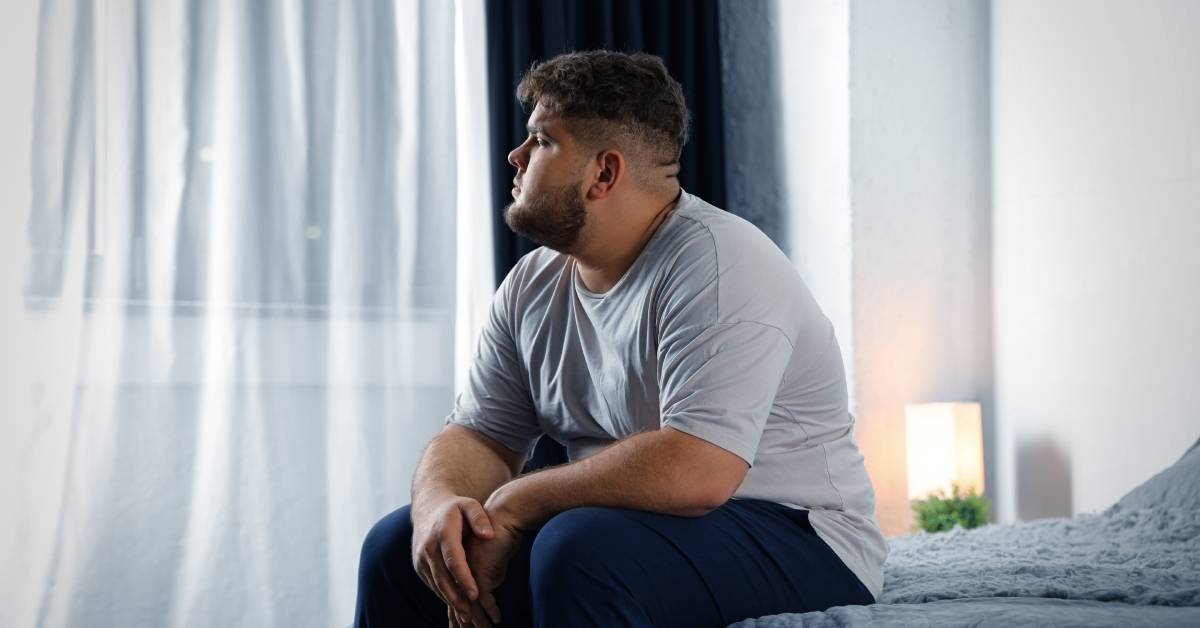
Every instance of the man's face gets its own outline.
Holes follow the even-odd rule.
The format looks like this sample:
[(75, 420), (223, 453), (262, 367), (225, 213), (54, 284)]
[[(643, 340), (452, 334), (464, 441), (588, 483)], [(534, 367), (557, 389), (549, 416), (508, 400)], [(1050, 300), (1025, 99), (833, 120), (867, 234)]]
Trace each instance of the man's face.
[(522, 144), (509, 153), (507, 160), (517, 168), (513, 191), (514, 201), (505, 208), (505, 221), (512, 230), (543, 246), (566, 253), (572, 250), (586, 221), (586, 212), (582, 189), (582, 163), (576, 151), (573, 139), (559, 120), (548, 114), (539, 103), (532, 113), (527, 124), (528, 136)]

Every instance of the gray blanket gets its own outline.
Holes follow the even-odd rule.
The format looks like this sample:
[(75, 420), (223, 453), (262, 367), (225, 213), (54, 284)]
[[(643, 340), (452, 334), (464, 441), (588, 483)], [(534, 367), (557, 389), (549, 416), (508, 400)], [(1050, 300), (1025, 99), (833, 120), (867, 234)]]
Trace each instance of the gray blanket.
[(1140, 605), (1200, 606), (1200, 510), (1167, 507), (1130, 510), (1115, 508), (1101, 514), (1006, 525), (990, 525), (974, 530), (957, 529), (943, 534), (919, 534), (894, 540), (885, 572), (885, 586), (879, 603), (911, 603), (972, 597), (1039, 597), (1121, 602)]
[(1131, 492), (1103, 513), (1006, 525), (991, 525), (972, 530), (957, 529), (943, 534), (920, 534), (894, 539), (884, 571), (884, 589), (877, 605), (837, 607), (823, 612), (777, 615), (735, 623), (732, 628), (826, 627), (837, 626), (1081, 625), (1098, 626), (1200, 625), (1200, 441), (1175, 464)]
[(918, 604), (883, 604), (839, 607), (823, 612), (778, 615), (737, 623), (736, 627), (775, 628), (906, 627), (937, 627), (1008, 628), (1015, 626), (1027, 626), (1139, 628), (1183, 627), (1200, 626), (1200, 607), (1162, 607), (1129, 605), (1120, 603), (1038, 598), (966, 598)]

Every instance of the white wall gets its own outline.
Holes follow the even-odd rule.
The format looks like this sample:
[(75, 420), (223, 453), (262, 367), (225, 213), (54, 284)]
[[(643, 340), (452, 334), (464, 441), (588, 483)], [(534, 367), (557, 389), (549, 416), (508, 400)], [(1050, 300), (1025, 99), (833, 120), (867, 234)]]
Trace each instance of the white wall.
[(986, 2), (953, 0), (896, 3), (891, 0), (856, 0), (850, 3), (850, 165), (852, 214), (854, 363), (862, 448), (878, 494), (878, 513), (884, 532), (908, 531), (912, 513), (907, 495), (904, 416), (905, 404), (932, 401), (979, 401), (984, 409), (985, 435), (990, 432), (992, 413), (989, 118), (988, 113), (988, 7)]
[(858, 0), (851, 2), (781, 2), (779, 7), (780, 39), (792, 258), (835, 326), (851, 379), (852, 407), (858, 418), (856, 435), (877, 492), (877, 515), (886, 534), (908, 532), (911, 520), (905, 477), (904, 404), (928, 401), (981, 401), (985, 409), (985, 432), (991, 425), (991, 331), (988, 9), (987, 2), (952, 0), (900, 3), (884, 0)]
[(993, 4), (994, 226), (996, 377), (999, 436), (1000, 511), (1004, 519), (1041, 517), (1102, 509), (1172, 461), (1200, 435), (1200, 141), (1200, 3), (1192, 1), (1006, 1)]
[[(780, 2), (777, 6), (780, 84), (783, 140), (783, 176), (785, 181), (788, 224), (786, 229), (790, 257), (833, 325), (847, 365), (853, 365), (853, 329), (851, 323), (851, 222), (849, 189), (849, 8), (842, 0), (815, 0), (803, 2)], [(853, 392), (853, 371), (847, 370)]]

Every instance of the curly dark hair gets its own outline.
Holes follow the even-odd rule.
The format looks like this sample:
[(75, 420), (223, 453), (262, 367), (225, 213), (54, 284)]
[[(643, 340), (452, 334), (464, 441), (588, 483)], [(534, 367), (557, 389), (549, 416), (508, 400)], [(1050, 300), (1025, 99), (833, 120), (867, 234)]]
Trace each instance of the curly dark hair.
[(517, 87), (517, 97), (528, 110), (540, 103), (544, 109), (561, 118), (576, 139), (594, 148), (612, 141), (635, 159), (643, 158), (646, 166), (655, 167), (677, 165), (688, 136), (689, 114), (680, 84), (670, 76), (661, 58), (647, 53), (624, 53), (605, 50), (566, 53), (532, 65)]

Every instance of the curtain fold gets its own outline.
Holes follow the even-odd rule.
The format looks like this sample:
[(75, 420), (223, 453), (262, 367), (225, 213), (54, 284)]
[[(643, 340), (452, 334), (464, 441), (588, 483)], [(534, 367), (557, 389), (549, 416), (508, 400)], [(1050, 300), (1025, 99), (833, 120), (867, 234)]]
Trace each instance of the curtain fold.
[[(479, 0), (328, 3), (315, 0), (237, 1), (43, 0), (39, 16), (31, 206), (22, 317), (35, 352), (27, 368), (30, 412), (0, 426), (0, 436), (19, 452), (14, 505), (21, 516), (3, 525), (6, 570), (5, 625), (64, 626), (341, 626), (352, 620), (358, 550), (366, 531), (381, 515), (408, 502), (410, 477), (425, 446), (454, 402), (455, 347), (474, 337), (482, 297), (458, 282), (458, 243), (490, 236), (486, 220), (463, 221), (481, 211), (487, 186), (461, 184), (487, 175), (462, 169), (459, 151), (486, 152), (486, 131), (455, 87), (463, 73), (481, 73), (483, 44), (458, 41), (463, 13), (483, 16)], [(459, 298), (472, 301), (466, 316), (455, 308)]]

